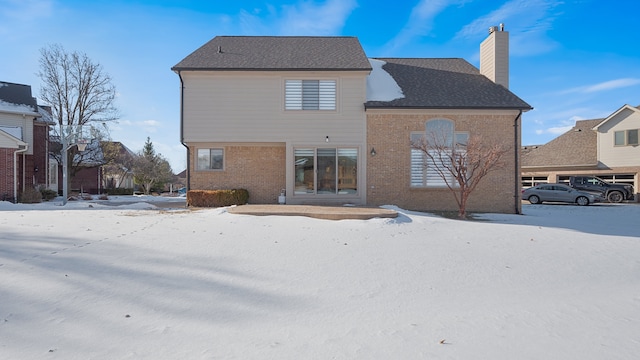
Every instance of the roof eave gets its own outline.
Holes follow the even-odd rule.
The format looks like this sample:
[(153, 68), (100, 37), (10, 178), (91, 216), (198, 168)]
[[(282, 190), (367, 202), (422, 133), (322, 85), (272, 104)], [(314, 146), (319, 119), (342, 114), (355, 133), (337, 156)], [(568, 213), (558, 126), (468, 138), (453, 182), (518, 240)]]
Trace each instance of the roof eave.
[(338, 71), (342, 72), (343, 71), (357, 71), (370, 72), (373, 68), (212, 68), (190, 67), (172, 67), (171, 70), (175, 72), (184, 71), (274, 71), (281, 72), (304, 71), (325, 71), (329, 72)]
[(497, 106), (404, 106), (382, 105), (368, 105), (364, 103), (365, 109), (407, 109), (411, 110), (422, 109), (452, 109), (475, 110), (521, 110), (524, 112), (534, 109), (530, 106), (526, 107), (520, 106), (496, 107)]
[(37, 117), (41, 117), (42, 115), (36, 112), (30, 111), (25, 111), (5, 110), (0, 110), (0, 112), (9, 114), (18, 115), (30, 116)]
[(570, 169), (573, 168), (588, 168), (597, 167), (599, 163), (595, 163), (591, 164), (583, 164), (561, 165), (522, 165), (521, 167), (523, 171), (526, 169), (533, 169), (554, 168)]
[(607, 117), (597, 125), (591, 129), (597, 131), (599, 127), (603, 125), (616, 116), (621, 112), (626, 109), (628, 109), (635, 112), (640, 112), (640, 109), (634, 107), (627, 104), (625, 104), (617, 110)]

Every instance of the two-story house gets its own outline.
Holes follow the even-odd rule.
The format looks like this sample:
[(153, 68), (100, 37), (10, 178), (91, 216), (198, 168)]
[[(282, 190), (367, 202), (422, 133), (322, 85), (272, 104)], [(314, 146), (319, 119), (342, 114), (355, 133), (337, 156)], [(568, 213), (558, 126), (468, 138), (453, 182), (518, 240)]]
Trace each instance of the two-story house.
[(594, 175), (610, 182), (632, 184), (637, 193), (640, 182), (640, 145), (638, 139), (640, 128), (640, 108), (629, 105), (624, 105), (604, 119), (578, 120), (572, 129), (543, 145), (524, 147), (522, 159), (522, 185), (526, 187), (539, 183), (567, 182), (571, 175)]
[[(46, 108), (37, 105), (36, 99), (32, 96), (31, 87), (27, 85), (5, 82), (0, 82), (0, 200), (16, 201), (26, 188), (49, 187), (51, 171), (49, 159), (49, 128), (53, 123)], [(55, 175), (55, 166), (53, 170)]]
[(519, 212), (520, 167), (519, 161), (521, 113), (532, 108), (508, 90), (508, 34), (492, 27), (489, 37), (481, 46), (481, 71), (462, 59), (368, 59), (356, 37), (321, 37), (217, 36), (172, 67), (179, 77), (181, 86), (181, 140), (187, 149), (187, 185), (189, 189), (220, 189), (243, 188), (249, 190), (251, 203), (277, 203), (280, 193), (286, 193), (286, 204), (382, 205), (391, 204), (410, 209), (437, 210), (458, 210), (453, 197), (411, 147), (411, 140), (425, 132), (433, 124), (444, 125), (455, 137), (479, 134), (508, 145), (511, 150), (503, 168), (489, 175), (467, 207), (471, 211)]

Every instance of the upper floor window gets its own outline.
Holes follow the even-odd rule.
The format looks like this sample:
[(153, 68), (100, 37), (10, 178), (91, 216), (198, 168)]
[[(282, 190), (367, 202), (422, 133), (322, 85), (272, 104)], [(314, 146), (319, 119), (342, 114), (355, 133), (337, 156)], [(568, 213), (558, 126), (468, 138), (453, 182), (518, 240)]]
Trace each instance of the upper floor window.
[(632, 130), (614, 131), (614, 146), (623, 146), (638, 145), (639, 143), (638, 129), (630, 129)]
[(224, 170), (224, 153), (223, 149), (217, 148), (210, 149), (197, 149), (197, 170)]
[(336, 110), (336, 80), (285, 80), (285, 110)]

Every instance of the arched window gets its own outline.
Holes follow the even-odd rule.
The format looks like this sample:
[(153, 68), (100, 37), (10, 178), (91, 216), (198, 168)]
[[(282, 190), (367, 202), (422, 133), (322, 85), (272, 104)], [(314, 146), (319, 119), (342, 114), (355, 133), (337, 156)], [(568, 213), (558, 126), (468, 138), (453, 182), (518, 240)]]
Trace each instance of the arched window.
[(450, 148), (453, 146), (454, 130), (454, 125), (453, 121), (445, 119), (433, 119), (427, 121), (425, 127), (425, 138), (430, 148), (434, 148), (443, 147)]

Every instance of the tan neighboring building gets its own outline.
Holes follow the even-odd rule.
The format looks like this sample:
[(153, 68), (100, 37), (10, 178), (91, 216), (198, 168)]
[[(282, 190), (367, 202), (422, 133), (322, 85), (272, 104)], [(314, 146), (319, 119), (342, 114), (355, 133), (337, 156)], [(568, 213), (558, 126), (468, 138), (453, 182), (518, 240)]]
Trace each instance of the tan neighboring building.
[(523, 147), (522, 158), (522, 187), (528, 187), (541, 183), (568, 182), (569, 177), (573, 175), (594, 175), (613, 183), (633, 184), (636, 194), (635, 198), (637, 202), (640, 176), (640, 148), (638, 140), (638, 134), (640, 127), (640, 107), (625, 105), (606, 118), (577, 121), (573, 128), (546, 144), (537, 146), (529, 146)]
[(520, 169), (519, 158), (521, 113), (532, 108), (508, 90), (508, 39), (508, 33), (492, 27), (488, 39), (483, 43), (481, 53), (492, 60), (483, 73), (463, 59), (431, 59), (367, 58), (356, 37), (249, 37), (217, 36), (171, 68), (178, 74), (181, 84), (181, 140), (188, 152), (187, 189), (221, 189), (244, 188), (250, 192), (250, 203), (277, 203), (283, 193), (287, 204), (372, 205), (392, 205), (415, 210), (458, 210), (452, 195), (426, 165), (422, 155), (411, 149), (411, 141), (424, 133), (433, 124), (444, 125), (457, 140), (475, 134), (507, 144), (511, 151), (502, 170), (490, 174), (472, 196), (467, 207), (468, 211), (520, 212)]

